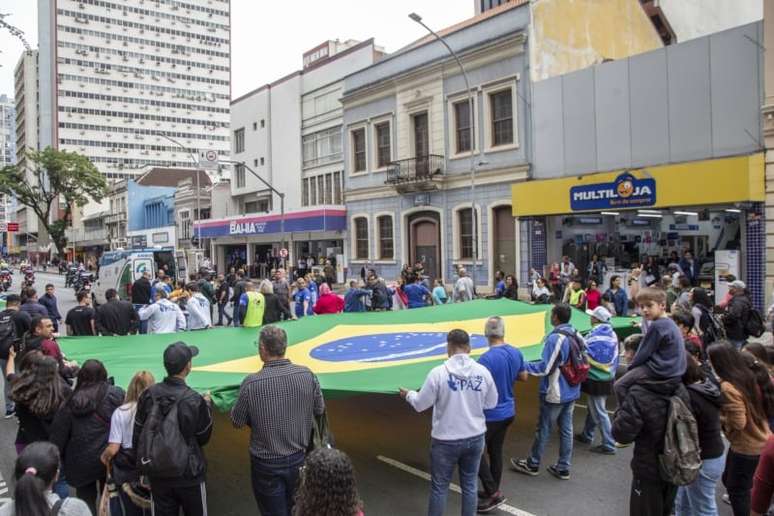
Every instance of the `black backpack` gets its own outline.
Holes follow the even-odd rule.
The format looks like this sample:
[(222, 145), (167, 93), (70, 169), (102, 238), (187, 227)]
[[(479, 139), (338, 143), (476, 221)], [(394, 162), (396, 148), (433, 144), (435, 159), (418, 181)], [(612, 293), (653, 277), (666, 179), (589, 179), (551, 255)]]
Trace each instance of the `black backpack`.
[(0, 314), (0, 357), (7, 358), (10, 349), (14, 344), (17, 338), (16, 333), (16, 329), (11, 313)]
[(178, 405), (184, 398), (178, 399), (174, 397), (162, 396), (156, 396), (151, 393), (152, 401), (152, 407), (147, 417), (140, 436), (136, 453), (137, 467), (141, 474), (154, 478), (182, 478), (189, 467), (189, 457), (193, 451), (182, 434), (178, 414)]
[(712, 343), (726, 339), (726, 334), (725, 329), (717, 317), (712, 314), (706, 307), (697, 304), (696, 307), (701, 311), (701, 317), (699, 323), (699, 328), (701, 329), (703, 346), (704, 350)]
[(744, 331), (748, 336), (752, 336), (757, 338), (762, 336), (765, 331), (765, 324), (759, 311), (753, 308), (750, 308), (745, 324)]

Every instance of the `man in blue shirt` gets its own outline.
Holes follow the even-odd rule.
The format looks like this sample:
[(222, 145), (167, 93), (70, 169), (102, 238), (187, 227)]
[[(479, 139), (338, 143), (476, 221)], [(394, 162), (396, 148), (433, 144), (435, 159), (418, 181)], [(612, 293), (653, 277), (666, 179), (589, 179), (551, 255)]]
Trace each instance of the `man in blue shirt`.
[(515, 402), (513, 392), (514, 381), (526, 381), (528, 377), (521, 351), (505, 343), (504, 338), (505, 334), (504, 321), (500, 316), (489, 317), (485, 325), (485, 333), (490, 349), (480, 357), (479, 363), (490, 371), (498, 392), (498, 401), (495, 407), (484, 411), (487, 431), (485, 435), (486, 453), (482, 454), (479, 475), (484, 491), (478, 505), (478, 512), (490, 512), (508, 500), (499, 492), (503, 466), (503, 445), (508, 428), (515, 419)]
[(344, 312), (363, 312), (367, 310), (363, 299), (370, 296), (371, 292), (367, 290), (358, 287), (357, 281), (351, 280), (349, 284), (350, 288), (346, 293), (344, 299), (345, 303)]
[(527, 370), (530, 375), (541, 377), (540, 390), (540, 405), (538, 426), (530, 453), (529, 458), (511, 459), (511, 465), (518, 472), (532, 476), (539, 475), (539, 466), (554, 423), (558, 425), (560, 436), (559, 459), (556, 464), (547, 467), (548, 472), (561, 480), (569, 480), (573, 442), (573, 424), (572, 419), (575, 401), (580, 397), (580, 385), (570, 385), (562, 373), (560, 367), (568, 362), (570, 357), (571, 339), (581, 339), (574, 328), (570, 325), (571, 309), (568, 304), (558, 304), (553, 307), (551, 321), (554, 329), (544, 340), (544, 345), (541, 360), (527, 363)]
[(408, 309), (423, 307), (427, 305), (426, 299), (430, 297), (431, 293), (424, 284), (421, 283), (421, 277), (416, 276), (413, 282), (404, 286), (404, 291), (408, 299)]
[(498, 270), (495, 275), (495, 294), (496, 298), (502, 298), (504, 295), (506, 290), (505, 277), (504, 273), (500, 270)]
[(295, 314), (297, 318), (301, 318), (307, 315), (313, 315), (313, 310), (312, 297), (310, 291), (306, 286), (306, 282), (303, 278), (299, 278), (297, 282), (298, 287), (296, 291), (293, 295), (293, 299), (295, 303)]

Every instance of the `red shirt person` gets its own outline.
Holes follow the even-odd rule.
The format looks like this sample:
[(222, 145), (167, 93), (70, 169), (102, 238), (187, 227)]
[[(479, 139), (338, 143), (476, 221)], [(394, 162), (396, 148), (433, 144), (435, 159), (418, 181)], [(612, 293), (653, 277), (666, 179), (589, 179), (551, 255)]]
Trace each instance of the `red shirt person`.
[(341, 313), (344, 308), (344, 300), (339, 296), (331, 291), (331, 290), (327, 283), (322, 283), (319, 290), (321, 294), (313, 308), (315, 314), (321, 315), (324, 314), (330, 314)]

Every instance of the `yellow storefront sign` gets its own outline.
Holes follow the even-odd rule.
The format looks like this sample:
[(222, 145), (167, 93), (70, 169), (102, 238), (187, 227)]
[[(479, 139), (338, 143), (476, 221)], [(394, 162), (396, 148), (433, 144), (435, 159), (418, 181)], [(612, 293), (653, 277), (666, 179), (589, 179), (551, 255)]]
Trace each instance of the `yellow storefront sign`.
[(564, 214), (605, 209), (604, 203), (609, 201), (608, 209), (617, 209), (615, 199), (600, 199), (596, 209), (573, 209), (571, 191), (592, 190), (595, 185), (612, 185), (623, 173), (628, 173), (637, 180), (651, 179), (655, 184), (655, 199), (646, 206), (656, 208), (725, 204), (740, 202), (763, 202), (765, 198), (764, 157), (763, 152), (752, 155), (632, 169), (547, 180), (537, 180), (518, 183), (512, 186), (512, 197), (513, 215), (519, 217)]

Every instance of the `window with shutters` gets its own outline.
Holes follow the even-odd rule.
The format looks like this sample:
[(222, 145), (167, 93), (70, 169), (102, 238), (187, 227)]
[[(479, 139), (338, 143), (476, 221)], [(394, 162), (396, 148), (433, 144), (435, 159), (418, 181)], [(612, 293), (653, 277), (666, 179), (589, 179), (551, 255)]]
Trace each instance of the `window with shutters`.
[(369, 246), (368, 219), (365, 217), (357, 217), (353, 219), (354, 227), (354, 258), (357, 260), (367, 260), (369, 257)]
[(366, 171), (366, 139), (365, 128), (359, 128), (351, 132), (352, 158), (352, 169), (353, 173), (361, 173)]
[(377, 217), (378, 245), (378, 251), (377, 255), (379, 260), (390, 260), (394, 259), (393, 221), (393, 217), (390, 215), (382, 215)]

